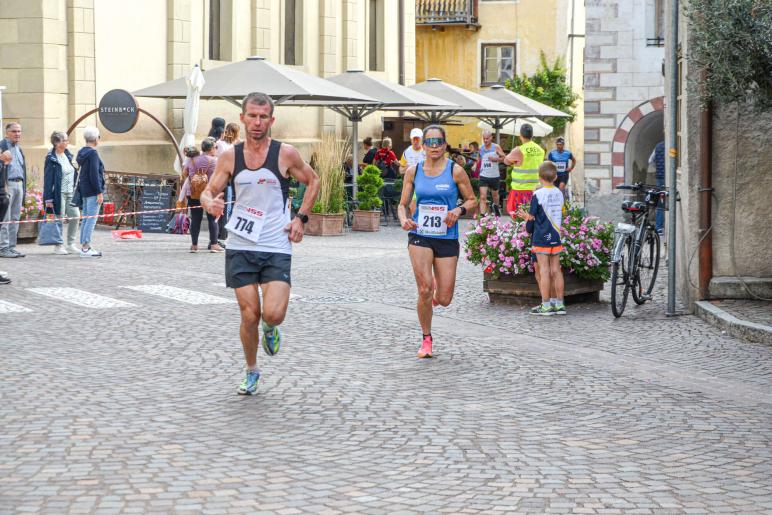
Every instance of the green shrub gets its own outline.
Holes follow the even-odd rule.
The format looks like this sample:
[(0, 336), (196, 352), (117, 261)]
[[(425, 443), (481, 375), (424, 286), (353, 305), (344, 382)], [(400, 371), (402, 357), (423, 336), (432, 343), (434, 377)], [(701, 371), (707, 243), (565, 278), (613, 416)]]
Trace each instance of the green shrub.
[[(688, 56), (689, 62), (697, 68), (707, 70), (706, 80), (700, 79), (699, 90), (702, 103), (715, 102), (719, 103), (748, 102), (763, 110), (772, 107), (772, 3), (768, 0), (691, 0), (687, 5), (686, 11), (689, 22), (690, 47)], [(693, 74), (695, 81), (699, 74)]]
[(357, 197), (359, 209), (364, 210), (376, 210), (381, 208), (382, 202), (378, 194), (381, 187), (383, 186), (384, 182), (380, 175), (382, 170), (373, 165), (368, 165), (356, 179), (357, 185)]

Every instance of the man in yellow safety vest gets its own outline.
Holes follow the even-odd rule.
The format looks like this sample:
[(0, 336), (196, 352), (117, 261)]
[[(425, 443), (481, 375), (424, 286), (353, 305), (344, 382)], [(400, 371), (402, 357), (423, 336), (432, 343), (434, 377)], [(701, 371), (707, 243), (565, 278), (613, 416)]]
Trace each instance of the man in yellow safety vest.
[(539, 185), (539, 178), (538, 171), (539, 167), (544, 160), (545, 150), (532, 140), (533, 136), (533, 127), (529, 124), (522, 124), (520, 132), (521, 145), (514, 148), (504, 159), (504, 164), (513, 166), (511, 178), (511, 190), (507, 199), (507, 212), (514, 218), (521, 204), (526, 204), (530, 202), (534, 191)]

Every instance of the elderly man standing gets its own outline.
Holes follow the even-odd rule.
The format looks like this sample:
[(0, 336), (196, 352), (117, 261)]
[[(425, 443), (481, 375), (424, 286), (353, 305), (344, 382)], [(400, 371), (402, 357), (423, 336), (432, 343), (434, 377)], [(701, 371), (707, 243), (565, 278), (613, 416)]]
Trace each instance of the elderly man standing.
[[(18, 122), (10, 122), (5, 126), (6, 136), (0, 143), (0, 159), (6, 166), (7, 178), (8, 207), (3, 222), (19, 221), (25, 195), (27, 178), (25, 157), (19, 144), (21, 139), (22, 127)], [(7, 258), (13, 258), (24, 257), (24, 255), (16, 250), (18, 228), (18, 224), (6, 224), (0, 227), (0, 257)]]

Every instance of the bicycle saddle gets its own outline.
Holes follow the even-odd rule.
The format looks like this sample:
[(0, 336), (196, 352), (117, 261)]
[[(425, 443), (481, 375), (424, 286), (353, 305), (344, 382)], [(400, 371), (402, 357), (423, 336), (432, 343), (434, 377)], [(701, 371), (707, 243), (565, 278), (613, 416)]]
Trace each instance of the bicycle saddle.
[(628, 212), (637, 212), (642, 211), (646, 208), (644, 202), (636, 201), (631, 201), (627, 200), (622, 202), (622, 210)]

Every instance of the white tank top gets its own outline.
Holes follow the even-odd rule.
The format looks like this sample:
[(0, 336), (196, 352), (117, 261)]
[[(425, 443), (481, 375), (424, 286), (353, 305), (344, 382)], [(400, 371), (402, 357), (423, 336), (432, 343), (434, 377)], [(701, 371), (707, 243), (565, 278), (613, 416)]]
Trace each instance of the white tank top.
[(234, 165), (234, 172), (231, 182), (236, 203), (263, 211), (266, 216), (257, 244), (232, 233), (228, 235), (227, 245), (228, 249), (287, 254), (292, 254), (292, 246), (285, 228), (291, 220), (288, 202), (289, 180), (282, 175), (279, 168), (279, 155), (281, 142), (272, 139), (265, 161), (262, 166), (256, 169), (247, 168), (244, 157), (244, 142), (234, 145), (235, 160)]
[(499, 178), (500, 175), (498, 163), (490, 161), (490, 157), (497, 154), (495, 145), (493, 143), (487, 150), (485, 146), (483, 146), (480, 151), (481, 161), (480, 176), (488, 178)]

